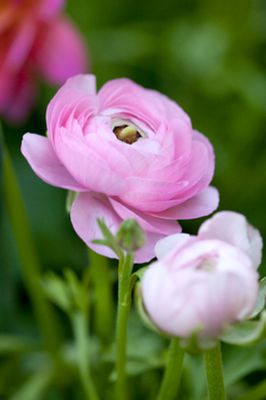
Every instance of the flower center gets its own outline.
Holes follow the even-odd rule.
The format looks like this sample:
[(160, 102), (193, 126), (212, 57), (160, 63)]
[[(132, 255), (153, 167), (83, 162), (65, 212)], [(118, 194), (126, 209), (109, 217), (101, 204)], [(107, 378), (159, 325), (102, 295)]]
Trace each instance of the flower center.
[(120, 126), (115, 126), (113, 129), (113, 131), (116, 136), (119, 140), (124, 142), (128, 144), (132, 144), (138, 140), (138, 139), (143, 136), (141, 134), (134, 125), (130, 125), (124, 124)]
[(216, 266), (218, 259), (219, 258), (215, 255), (210, 255), (207, 257), (203, 257), (200, 261), (198, 266), (197, 267), (198, 270), (209, 272), (212, 272), (216, 270)]

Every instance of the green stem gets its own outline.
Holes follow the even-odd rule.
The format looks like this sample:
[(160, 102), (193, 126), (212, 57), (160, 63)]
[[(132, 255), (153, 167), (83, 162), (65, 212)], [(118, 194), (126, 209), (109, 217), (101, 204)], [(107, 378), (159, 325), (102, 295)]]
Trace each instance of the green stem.
[(76, 311), (71, 318), (75, 339), (77, 354), (80, 377), (81, 381), (83, 385), (87, 400), (99, 400), (90, 372), (89, 358), (90, 356), (90, 350), (88, 347), (89, 336), (88, 331), (88, 322), (86, 317), (81, 311)]
[(225, 400), (226, 396), (225, 395), (224, 383), (223, 372), (222, 360), (221, 347), (220, 343), (218, 342), (215, 348), (205, 351), (204, 357), (205, 361), (205, 366), (207, 378), (208, 386), (208, 396), (209, 400)]
[(128, 397), (126, 389), (126, 375), (127, 343), (127, 326), (128, 318), (131, 302), (131, 290), (130, 280), (133, 267), (134, 257), (133, 253), (128, 253), (124, 258), (124, 256), (120, 258), (118, 272), (118, 309), (117, 313), (116, 336), (116, 371), (117, 375), (116, 388), (116, 400), (124, 400)]
[(184, 356), (184, 350), (180, 347), (179, 343), (179, 339), (175, 338), (171, 340), (169, 349), (168, 358), (165, 371), (157, 399), (158, 400), (174, 400), (177, 394), (182, 372), (182, 367)]
[(100, 338), (104, 344), (110, 343), (113, 338), (114, 322), (114, 305), (112, 291), (112, 283), (110, 267), (107, 258), (99, 255), (89, 249), (90, 273), (92, 281), (94, 287), (95, 299), (95, 311), (94, 316), (95, 326), (95, 330), (97, 334)]
[(16, 242), (20, 259), (23, 279), (32, 303), (37, 322), (43, 338), (46, 347), (52, 354), (56, 354), (58, 350), (58, 331), (53, 310), (40, 289), (40, 271), (41, 269), (31, 234), (26, 213), (18, 184), (7, 148), (4, 146), (3, 163), (3, 187), (4, 199)]

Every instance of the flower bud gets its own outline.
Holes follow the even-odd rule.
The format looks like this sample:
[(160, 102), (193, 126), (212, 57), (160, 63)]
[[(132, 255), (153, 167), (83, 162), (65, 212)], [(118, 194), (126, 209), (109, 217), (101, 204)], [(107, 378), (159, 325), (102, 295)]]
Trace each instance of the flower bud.
[(141, 285), (141, 289), (144, 305), (151, 320), (160, 330), (170, 335), (188, 339), (196, 334), (200, 340), (215, 339), (222, 333), (227, 326), (248, 317), (252, 311), (256, 302), (258, 287), (258, 275), (252, 264), (251, 260), (246, 254), (235, 247), (219, 240), (202, 240), (198, 238), (183, 236), (182, 240), (169, 252), (161, 257), (159, 261), (152, 264), (145, 272)]
[(117, 234), (118, 245), (119, 244), (123, 250), (130, 252), (134, 252), (138, 250), (145, 245), (145, 235), (139, 224), (133, 219), (129, 219), (127, 220), (126, 220), (121, 224)]

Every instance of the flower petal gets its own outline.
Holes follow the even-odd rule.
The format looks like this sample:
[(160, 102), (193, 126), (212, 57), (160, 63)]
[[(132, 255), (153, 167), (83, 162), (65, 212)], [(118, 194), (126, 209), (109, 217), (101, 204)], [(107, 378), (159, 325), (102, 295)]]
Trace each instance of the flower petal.
[(110, 201), (113, 206), (115, 210), (122, 219), (135, 219), (145, 231), (156, 233), (163, 235), (171, 235), (169, 234), (180, 232), (181, 228), (179, 224), (175, 221), (166, 221), (162, 219), (157, 218), (133, 209), (125, 205), (114, 199), (110, 199)]
[(38, 177), (45, 181), (45, 182), (54, 186), (76, 191), (82, 191), (86, 190), (72, 177), (58, 159), (48, 139), (42, 136), (28, 133), (24, 135), (21, 148), (22, 153), (27, 160)]
[(176, 234), (170, 235), (160, 240), (156, 243), (155, 250), (155, 254), (158, 259), (159, 259), (165, 256), (170, 253), (173, 249), (178, 250), (184, 245), (191, 236), (188, 234), (182, 233), (178, 233)]
[(157, 130), (159, 127), (163, 118), (167, 119), (173, 115), (175, 118), (179, 118), (189, 124), (190, 124), (190, 120), (186, 113), (175, 103), (156, 91), (146, 89), (128, 79), (123, 78), (113, 80), (104, 85), (99, 92), (99, 97), (101, 109), (104, 113), (129, 115), (147, 124), (152, 129)]
[(40, 18), (46, 20), (48, 20), (52, 18), (57, 15), (60, 10), (62, 9), (65, 2), (65, 0), (40, 0), (39, 2), (38, 9), (38, 13)]
[(35, 57), (39, 70), (46, 79), (53, 84), (61, 84), (65, 82), (65, 80), (73, 76), (86, 71), (86, 66), (87, 62), (86, 57), (86, 50), (82, 39), (78, 32), (70, 22), (65, 18), (61, 17), (46, 27), (41, 39), (36, 46), (36, 50)]
[[(65, 126), (68, 120), (73, 120), (73, 118), (77, 119), (78, 117), (76, 109), (78, 108), (78, 113), (80, 114), (85, 112), (89, 115), (94, 113), (96, 109), (95, 92), (96, 94), (96, 80), (94, 75), (79, 75), (68, 79), (66, 83), (60, 88), (49, 104), (47, 109), (46, 118), (48, 133), (48, 135), (52, 141), (57, 131), (61, 126)], [(82, 104), (82, 110), (80, 108)]]
[(199, 237), (203, 239), (217, 239), (228, 243), (238, 248), (247, 254), (252, 259), (254, 267), (256, 268), (260, 265), (262, 257), (262, 249), (263, 245), (262, 238), (258, 230), (249, 224), (243, 215), (232, 211), (224, 211), (217, 213), (211, 218), (204, 222), (201, 226), (198, 233)]
[(199, 194), (179, 205), (168, 209), (159, 213), (153, 213), (151, 214), (160, 218), (169, 219), (190, 219), (202, 217), (208, 215), (212, 212), (218, 207), (219, 199), (219, 194), (216, 188), (212, 187), (208, 187), (200, 192)]
[(89, 146), (85, 138), (61, 128), (61, 129), (57, 134), (55, 138), (56, 142), (55, 144), (56, 152), (60, 160), (70, 173), (83, 187), (87, 187), (88, 191), (92, 191), (115, 196), (124, 191), (126, 187), (126, 182), (119, 177), (116, 173), (109, 168), (107, 168), (105, 164), (99, 156)]
[(113, 233), (117, 232), (118, 228), (122, 221), (120, 217), (116, 213), (112, 207), (107, 197), (86, 192), (88, 193), (80, 193), (74, 202), (71, 209), (70, 215), (72, 224), (76, 232), (82, 240), (86, 243), (88, 247), (94, 250), (95, 252), (111, 258), (117, 258), (111, 249), (105, 246), (99, 245), (92, 243), (92, 240), (98, 239), (102, 239), (102, 234), (98, 225), (97, 219), (102, 218), (107, 226)]
[[(99, 228), (97, 221), (98, 218), (103, 218), (108, 228), (114, 233), (116, 233), (122, 221), (122, 219), (115, 211), (107, 197), (102, 195), (86, 192), (88, 193), (80, 193), (74, 202), (71, 211), (71, 221), (75, 230), (80, 237), (87, 245), (89, 247), (98, 253), (111, 258), (117, 258), (117, 256), (107, 247), (92, 243), (92, 240), (102, 238), (102, 234)], [(148, 232), (146, 236), (146, 242), (143, 248), (136, 252), (135, 263), (141, 263), (150, 261), (155, 256), (154, 251), (155, 242), (162, 238), (161, 234)]]
[(26, 117), (34, 103), (36, 92), (36, 85), (33, 79), (28, 72), (23, 70), (18, 73), (17, 74), (4, 67), (0, 72), (0, 113), (4, 115), (7, 119), (14, 123), (22, 121)]

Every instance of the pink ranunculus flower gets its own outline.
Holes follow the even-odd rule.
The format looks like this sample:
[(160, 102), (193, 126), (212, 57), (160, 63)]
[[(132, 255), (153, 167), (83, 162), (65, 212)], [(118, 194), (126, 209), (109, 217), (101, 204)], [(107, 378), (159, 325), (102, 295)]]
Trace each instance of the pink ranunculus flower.
[(0, 115), (10, 120), (19, 122), (26, 117), (34, 103), (37, 91), (36, 84), (36, 77), (42, 77), (52, 84), (63, 84), (68, 77), (85, 72), (87, 63), (85, 46), (80, 35), (69, 20), (61, 13), (65, 0), (1, 0), (0, 13)]
[(79, 192), (71, 210), (71, 220), (75, 230), (88, 246), (96, 251), (109, 257), (116, 257), (108, 248), (91, 243), (93, 239), (99, 239), (101, 235), (97, 223), (97, 218), (103, 218), (110, 229), (115, 232), (123, 219), (134, 218), (145, 231), (147, 236), (146, 246), (136, 253), (136, 262), (145, 262), (154, 257), (154, 245), (159, 239), (182, 230), (176, 220), (196, 218), (210, 213), (218, 206), (218, 195), (217, 190), (209, 186), (214, 170), (214, 156), (212, 147), (206, 137), (192, 129), (191, 122), (187, 115), (177, 104), (158, 92), (144, 88), (127, 79), (119, 79), (108, 82), (96, 93), (94, 75), (85, 75), (69, 79), (50, 102), (47, 112), (47, 122), (48, 138), (30, 133), (23, 137), (22, 152), (37, 175), (49, 184)]
[[(230, 324), (248, 318), (254, 309), (258, 292), (258, 276), (254, 262), (254, 255), (256, 260), (261, 256), (261, 247), (256, 245), (248, 247), (245, 235), (244, 227), (245, 218), (239, 214), (231, 212), (221, 212), (203, 224), (200, 229), (197, 237), (184, 234), (173, 235), (158, 242), (155, 250), (158, 261), (150, 265), (145, 272), (141, 285), (141, 292), (146, 310), (150, 318), (158, 328), (172, 336), (187, 338), (198, 332), (200, 340), (217, 338)], [(248, 228), (254, 235), (250, 242), (257, 236), (256, 241), (260, 241), (258, 231), (248, 224)]]

